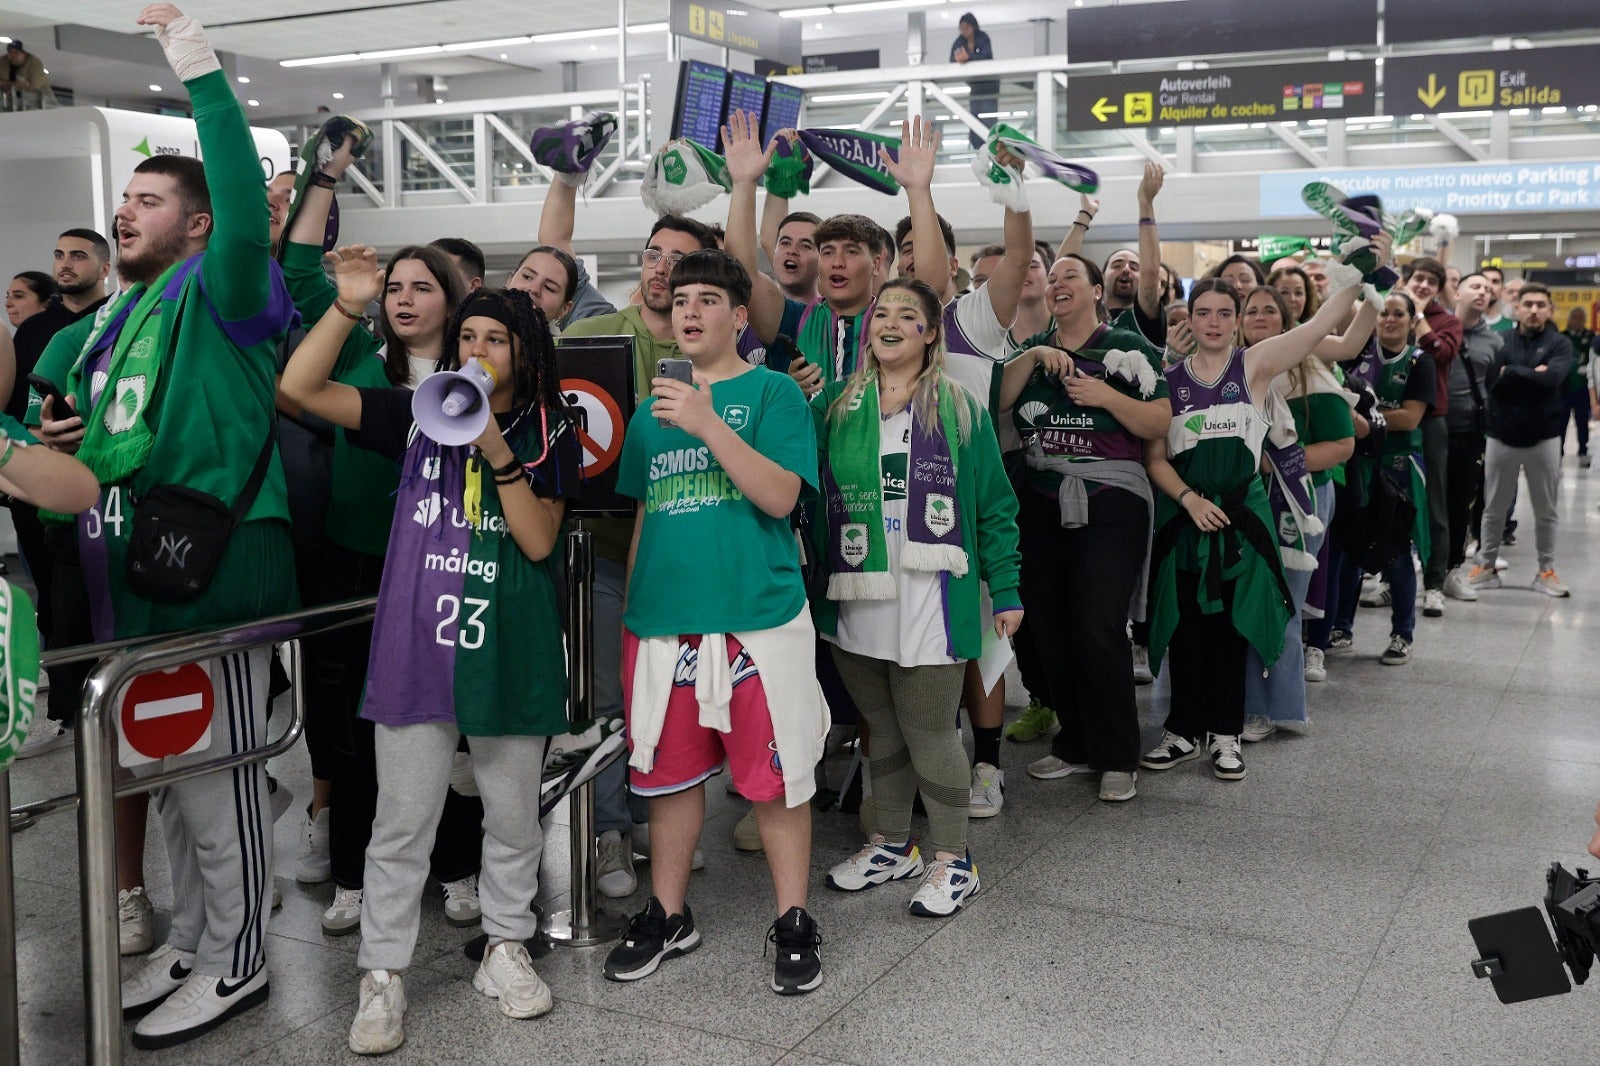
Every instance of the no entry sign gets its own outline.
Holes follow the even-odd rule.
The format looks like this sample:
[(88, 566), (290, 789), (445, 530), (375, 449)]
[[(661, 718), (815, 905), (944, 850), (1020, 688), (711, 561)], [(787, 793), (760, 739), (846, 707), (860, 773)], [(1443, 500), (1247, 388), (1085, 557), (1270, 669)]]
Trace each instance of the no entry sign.
[(119, 710), (119, 760), (123, 766), (134, 766), (159, 761), (167, 757), (202, 752), (211, 746), (215, 697), (213, 683), (207, 671), (199, 664), (189, 664), (172, 670), (149, 673), (136, 678), (125, 690)]

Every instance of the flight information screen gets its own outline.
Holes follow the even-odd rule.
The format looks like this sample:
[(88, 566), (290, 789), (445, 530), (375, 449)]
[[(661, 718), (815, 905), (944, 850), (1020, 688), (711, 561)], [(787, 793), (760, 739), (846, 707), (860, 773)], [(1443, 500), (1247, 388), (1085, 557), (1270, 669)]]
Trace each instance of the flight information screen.
[(769, 90), (766, 115), (763, 127), (763, 141), (768, 142), (781, 129), (798, 127), (804, 94), (803, 89), (777, 81), (769, 82)]
[(745, 111), (754, 114), (757, 119), (757, 128), (762, 129), (762, 120), (766, 109), (767, 89), (768, 82), (765, 78), (755, 74), (738, 71), (731, 71), (727, 105), (727, 113), (731, 115), (734, 111)]
[(718, 146), (720, 127), (724, 118), (728, 86), (728, 71), (722, 67), (689, 59), (682, 64), (673, 122), (673, 136), (687, 138), (714, 152)]

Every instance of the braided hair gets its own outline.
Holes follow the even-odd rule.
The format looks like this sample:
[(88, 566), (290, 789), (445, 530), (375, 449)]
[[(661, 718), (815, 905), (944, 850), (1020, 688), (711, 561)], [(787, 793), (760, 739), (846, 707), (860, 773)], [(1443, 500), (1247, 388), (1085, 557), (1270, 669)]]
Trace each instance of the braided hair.
[(526, 433), (538, 420), (524, 417), (541, 407), (565, 428), (568, 417), (560, 392), (560, 376), (556, 363), (555, 346), (546, 316), (524, 291), (500, 288), (483, 288), (470, 293), (452, 314), (436, 371), (454, 370), (460, 367), (459, 336), (468, 311), (475, 301), (487, 298), (497, 301), (506, 313), (515, 342), (512, 347), (512, 368), (513, 382), (512, 413), (518, 416), (519, 427)]

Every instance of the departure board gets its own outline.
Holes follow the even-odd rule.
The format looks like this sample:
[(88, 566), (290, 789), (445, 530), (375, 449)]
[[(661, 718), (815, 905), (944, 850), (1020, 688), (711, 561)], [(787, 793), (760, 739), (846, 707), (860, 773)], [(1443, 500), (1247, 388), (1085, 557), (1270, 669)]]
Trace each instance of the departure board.
[(758, 129), (762, 129), (762, 120), (766, 109), (767, 89), (767, 80), (759, 75), (738, 71), (731, 71), (726, 113), (730, 115), (736, 111), (745, 111), (756, 115)]
[(799, 127), (804, 92), (801, 88), (778, 81), (771, 81), (769, 85), (767, 108), (763, 131), (763, 142), (768, 143), (779, 130)]
[(722, 67), (693, 60), (682, 62), (671, 136), (686, 138), (710, 150), (716, 151), (719, 141), (719, 130), (724, 118), (728, 87), (728, 71)]

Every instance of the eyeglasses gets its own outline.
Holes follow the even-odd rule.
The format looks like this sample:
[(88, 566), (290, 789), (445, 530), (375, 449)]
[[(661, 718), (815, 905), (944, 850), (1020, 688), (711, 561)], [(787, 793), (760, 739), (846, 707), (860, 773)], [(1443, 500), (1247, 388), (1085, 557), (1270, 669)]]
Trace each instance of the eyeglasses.
[(665, 253), (658, 249), (651, 248), (643, 251), (642, 260), (646, 267), (654, 268), (658, 266), (665, 260), (669, 268), (674, 267), (684, 258), (684, 254), (680, 252)]

